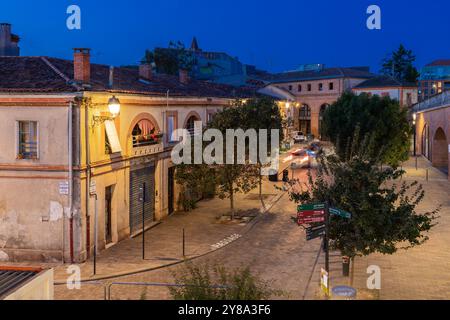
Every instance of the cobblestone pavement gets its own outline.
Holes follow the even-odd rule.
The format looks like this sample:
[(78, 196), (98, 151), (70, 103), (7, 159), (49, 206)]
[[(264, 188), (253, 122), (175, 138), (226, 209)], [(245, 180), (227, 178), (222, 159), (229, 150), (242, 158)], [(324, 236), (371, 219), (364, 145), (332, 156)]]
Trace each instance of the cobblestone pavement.
[[(273, 288), (283, 290), (283, 296), (273, 298), (296, 299), (303, 299), (308, 286), (320, 246), (320, 240), (309, 242), (305, 242), (305, 232), (289, 219), (295, 215), (295, 205), (289, 200), (289, 196), (285, 193), (268, 213), (261, 216), (248, 232), (241, 238), (229, 245), (204, 257), (197, 259), (197, 263), (219, 263), (229, 268), (243, 267), (250, 266), (253, 271), (264, 279), (272, 283)], [(111, 299), (170, 299), (169, 289), (158, 287), (152, 287), (148, 288), (118, 284), (112, 287)], [(83, 284), (81, 290), (67, 290), (65, 285), (56, 286), (56, 299), (104, 299), (104, 285), (108, 281), (102, 281), (98, 284)], [(118, 278), (110, 281), (125, 283), (130, 282), (163, 283), (169, 283), (173, 281), (172, 272), (181, 266), (174, 266), (166, 268)], [(306, 176), (306, 171), (297, 171), (296, 177), (304, 180)]]
[[(404, 168), (407, 173), (404, 177), (404, 181), (419, 181), (423, 186), (426, 193), (424, 201), (418, 207), (419, 212), (430, 211), (442, 205), (438, 225), (433, 228), (429, 234), (430, 240), (421, 246), (405, 251), (401, 251), (391, 256), (376, 254), (367, 257), (355, 259), (353, 285), (348, 278), (341, 277), (342, 267), (340, 254), (334, 253), (331, 260), (331, 280), (333, 286), (351, 284), (359, 290), (360, 299), (407, 300), (417, 299), (422, 300), (429, 299), (446, 300), (450, 299), (450, 185), (446, 175), (431, 166), (428, 161), (418, 158), (418, 171), (415, 166), (415, 158), (404, 164)], [(367, 286), (367, 268), (372, 265), (379, 266), (381, 270), (381, 291), (368, 291)], [(313, 279), (317, 282), (309, 290), (307, 297), (313, 299), (319, 296), (318, 290), (320, 273), (320, 266), (323, 266), (324, 258), (322, 254)]]

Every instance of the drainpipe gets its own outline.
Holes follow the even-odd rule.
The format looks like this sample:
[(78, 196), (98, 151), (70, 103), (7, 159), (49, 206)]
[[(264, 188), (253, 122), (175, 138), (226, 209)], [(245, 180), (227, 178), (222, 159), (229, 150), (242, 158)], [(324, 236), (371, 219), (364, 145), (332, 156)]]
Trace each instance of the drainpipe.
[(90, 217), (89, 210), (90, 190), (89, 192), (90, 186), (91, 171), (90, 156), (89, 130), (89, 103), (87, 100), (85, 103), (85, 148), (86, 158), (86, 182), (85, 199), (86, 221), (86, 248), (87, 260), (90, 256)]
[[(70, 218), (69, 221), (70, 225), (69, 229), (70, 245), (70, 260), (73, 265), (74, 261), (74, 248), (73, 243), (74, 239), (73, 228), (73, 103), (72, 100), (69, 104), (68, 127), (68, 136), (69, 142), (68, 140), (69, 168), (69, 214)], [(65, 243), (63, 249), (63, 262), (65, 259)], [(65, 230), (65, 223), (63, 228)], [(65, 214), (64, 217), (65, 220)]]

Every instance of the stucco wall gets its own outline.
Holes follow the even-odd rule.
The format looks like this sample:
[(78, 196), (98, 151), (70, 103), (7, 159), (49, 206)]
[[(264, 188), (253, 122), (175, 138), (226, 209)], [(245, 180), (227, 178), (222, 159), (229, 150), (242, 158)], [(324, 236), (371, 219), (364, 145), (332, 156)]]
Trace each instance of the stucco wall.
[(8, 300), (19, 301), (19, 300), (26, 301), (35, 300), (33, 301), (54, 300), (54, 274), (53, 269), (44, 271), (39, 274), (34, 278), (22, 286), (6, 297), (5, 296), (4, 300)]
[[(33, 260), (62, 261), (64, 213), (68, 213), (68, 196), (60, 193), (60, 184), (68, 181), (67, 175), (68, 157), (68, 110), (67, 105), (48, 107), (43, 106), (25, 107), (10, 105), (1, 105), (0, 110), (0, 169), (0, 261), (15, 261), (27, 258)], [(16, 121), (25, 120), (39, 121), (39, 160), (17, 160), (17, 138)]]

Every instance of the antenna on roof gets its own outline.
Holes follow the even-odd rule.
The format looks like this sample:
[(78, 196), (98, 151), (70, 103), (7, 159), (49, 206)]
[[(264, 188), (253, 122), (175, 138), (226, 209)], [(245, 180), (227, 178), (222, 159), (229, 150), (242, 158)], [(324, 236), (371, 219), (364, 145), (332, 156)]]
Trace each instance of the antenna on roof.
[(112, 89), (114, 84), (114, 66), (110, 66), (109, 71), (109, 88)]

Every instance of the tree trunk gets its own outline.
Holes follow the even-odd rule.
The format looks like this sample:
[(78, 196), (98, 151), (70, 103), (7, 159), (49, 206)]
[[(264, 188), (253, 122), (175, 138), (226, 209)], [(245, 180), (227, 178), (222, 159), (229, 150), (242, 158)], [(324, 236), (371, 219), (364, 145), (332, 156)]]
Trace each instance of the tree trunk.
[(350, 280), (350, 286), (353, 287), (354, 283), (354, 271), (355, 265), (354, 267), (355, 261), (355, 257), (352, 257), (351, 259), (351, 263)]
[(234, 197), (233, 184), (231, 184), (230, 191), (230, 201), (231, 215), (231, 219), (233, 222), (235, 213), (234, 204)]
[(261, 173), (262, 167), (262, 166), (259, 162), (259, 195), (262, 206), (264, 212), (266, 211), (266, 207), (264, 201), (262, 193), (262, 182), (263, 178)]

